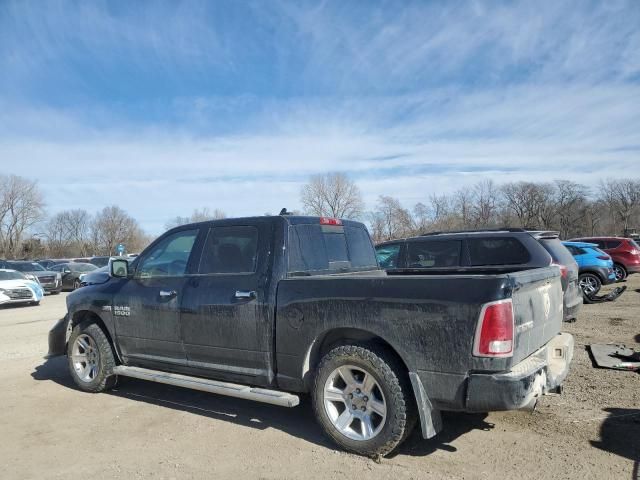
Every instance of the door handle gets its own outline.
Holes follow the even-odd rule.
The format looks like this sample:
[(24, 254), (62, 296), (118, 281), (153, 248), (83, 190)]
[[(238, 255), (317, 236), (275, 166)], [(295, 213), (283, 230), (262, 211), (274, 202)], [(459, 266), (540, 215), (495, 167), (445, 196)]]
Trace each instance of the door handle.
[(173, 297), (177, 295), (177, 292), (174, 290), (169, 291), (165, 290), (160, 290), (159, 295), (160, 297), (165, 298), (169, 298)]
[(238, 299), (243, 299), (245, 300), (252, 299), (256, 297), (256, 292), (254, 291), (245, 291), (239, 290), (235, 292), (235, 298)]

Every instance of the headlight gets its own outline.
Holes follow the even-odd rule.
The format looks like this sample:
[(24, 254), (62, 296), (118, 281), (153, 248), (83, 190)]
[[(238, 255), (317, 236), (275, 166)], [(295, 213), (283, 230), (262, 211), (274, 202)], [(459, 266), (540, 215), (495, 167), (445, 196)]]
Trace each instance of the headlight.
[(25, 277), (30, 280), (35, 281), (33, 282), (39, 283), (38, 279), (35, 275), (31, 274), (25, 274)]

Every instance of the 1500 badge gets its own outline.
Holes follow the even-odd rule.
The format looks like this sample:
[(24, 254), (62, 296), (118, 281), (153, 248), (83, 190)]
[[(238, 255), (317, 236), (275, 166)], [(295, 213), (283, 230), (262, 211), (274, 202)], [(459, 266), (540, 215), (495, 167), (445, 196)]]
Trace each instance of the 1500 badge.
[(130, 307), (128, 306), (114, 306), (113, 309), (113, 314), (117, 316), (130, 316)]

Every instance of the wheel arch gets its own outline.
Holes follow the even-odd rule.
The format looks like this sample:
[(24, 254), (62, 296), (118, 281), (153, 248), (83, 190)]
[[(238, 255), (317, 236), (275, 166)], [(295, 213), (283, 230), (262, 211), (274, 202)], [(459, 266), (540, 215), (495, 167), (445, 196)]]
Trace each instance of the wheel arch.
[(341, 345), (352, 344), (356, 344), (375, 345), (381, 347), (396, 358), (405, 371), (407, 378), (410, 371), (409, 363), (405, 360), (405, 356), (389, 342), (381, 336), (368, 330), (351, 327), (336, 327), (323, 332), (316, 337), (308, 348), (302, 366), (302, 379), (307, 390), (310, 391), (313, 381), (313, 375), (323, 356), (333, 348)]
[(70, 328), (72, 329), (79, 324), (86, 321), (91, 321), (100, 327), (107, 338), (118, 363), (122, 363), (122, 361), (119, 350), (117, 349), (112, 337), (111, 332), (101, 317), (93, 311), (89, 310), (79, 310), (74, 312), (70, 319)]
[(603, 278), (602, 273), (596, 270), (597, 269), (588, 268), (584, 268), (586, 269), (582, 269), (579, 273), (579, 277), (585, 274), (589, 274), (594, 275), (599, 279), (602, 284), (606, 283), (607, 279)]

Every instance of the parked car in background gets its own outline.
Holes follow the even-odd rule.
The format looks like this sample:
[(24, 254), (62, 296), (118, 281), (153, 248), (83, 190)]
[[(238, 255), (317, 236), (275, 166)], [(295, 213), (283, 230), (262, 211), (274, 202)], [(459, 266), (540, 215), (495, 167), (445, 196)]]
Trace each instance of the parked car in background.
[(636, 241), (630, 238), (618, 237), (581, 237), (570, 240), (596, 244), (599, 248), (612, 257), (614, 264), (614, 270), (617, 281), (622, 281), (626, 279), (628, 275), (640, 272), (640, 247)]
[(99, 268), (107, 266), (111, 257), (109, 256), (93, 256), (88, 262), (92, 264)]
[(4, 268), (10, 269), (22, 272), (27, 279), (37, 280), (43, 288), (46, 293), (59, 294), (62, 289), (62, 280), (60, 274), (46, 269), (40, 264), (36, 262), (22, 261), (6, 261)]
[(54, 271), (60, 272), (62, 277), (62, 290), (75, 290), (81, 286), (80, 275), (97, 270), (96, 266), (89, 263), (68, 262), (70, 263), (57, 264), (50, 268)]
[(27, 279), (24, 274), (15, 270), (5, 269), (0, 269), (0, 304), (14, 304), (29, 303), (34, 305), (38, 305), (44, 295), (44, 291), (38, 282), (33, 280)]
[(514, 228), (510, 229), (447, 232), (435, 232), (412, 238), (385, 242), (376, 246), (376, 253), (380, 266), (390, 274), (424, 274), (450, 272), (471, 272), (475, 270), (508, 271), (547, 267), (551, 264), (559, 266), (561, 274), (561, 282), (564, 294), (564, 321), (574, 320), (582, 303), (582, 295), (578, 283), (578, 266), (570, 253), (560, 242), (558, 232), (529, 231)]
[(603, 251), (599, 249), (597, 245), (592, 243), (565, 241), (563, 244), (575, 258), (579, 268), (579, 285), (583, 293), (591, 295), (597, 294), (602, 285), (613, 283), (617, 280), (614, 271), (614, 264), (611, 257)]
[(40, 264), (42, 266), (46, 269), (49, 270), (52, 266), (63, 263), (67, 263), (71, 260), (67, 259), (43, 259), (39, 260), (36, 260), (36, 263)]
[(99, 268), (91, 272), (81, 274), (79, 277), (81, 287), (98, 284), (104, 283), (109, 280), (109, 268), (108, 263), (107, 265)]

